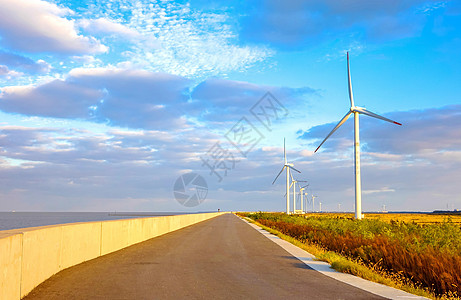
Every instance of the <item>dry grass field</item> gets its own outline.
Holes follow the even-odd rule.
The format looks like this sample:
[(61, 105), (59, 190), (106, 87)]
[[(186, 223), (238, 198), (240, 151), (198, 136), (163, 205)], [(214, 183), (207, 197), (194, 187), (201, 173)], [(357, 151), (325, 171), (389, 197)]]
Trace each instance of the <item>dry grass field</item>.
[[(452, 223), (461, 224), (461, 214), (453, 214), (449, 215), (445, 214), (414, 213), (371, 213), (369, 214), (364, 214), (364, 219), (373, 220), (377, 220), (385, 222), (397, 221), (400, 222), (414, 222), (418, 224), (427, 224), (442, 223), (447, 221), (450, 219)], [(303, 216), (312, 217), (319, 217), (324, 216), (345, 218), (349, 218), (354, 219), (354, 213), (308, 213)]]
[[(458, 299), (457, 295), (461, 295), (461, 215), (409, 214), (394, 214), (390, 213), (376, 214), (366, 214), (364, 220), (354, 220), (353, 214), (317, 213), (298, 215), (288, 215), (281, 213), (243, 213), (239, 214), (305, 244), (312, 245), (328, 252), (336, 254), (395, 281), (397, 286), (408, 286), (429, 292), (434, 298), (447, 299)], [(340, 268), (346, 272), (354, 273), (354, 267), (348, 266)]]

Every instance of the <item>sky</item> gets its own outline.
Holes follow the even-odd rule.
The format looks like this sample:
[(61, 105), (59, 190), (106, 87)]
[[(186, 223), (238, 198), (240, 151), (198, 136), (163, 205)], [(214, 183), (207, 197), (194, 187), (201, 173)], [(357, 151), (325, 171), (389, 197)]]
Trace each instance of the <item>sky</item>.
[[(285, 184), (283, 176), (271, 184), (283, 165), (283, 141), (286, 137), (287, 158), (300, 172), (295, 178), (309, 182), (308, 197), (314, 194), (323, 211), (354, 211), (353, 120), (348, 120), (314, 155), (313, 151), (349, 109), (346, 54), (350, 52), (350, 65), (355, 104), (403, 124), (399, 126), (366, 116), (360, 116), (363, 211), (378, 211), (384, 207), (390, 211), (426, 211), (461, 208), (461, 2), (456, 0), (438, 1), (416, 0), (321, 0), (190, 1), (28, 0), (0, 0), (0, 211), (214, 211), (285, 211)], [(183, 176), (190, 173), (201, 176), (202, 193), (199, 200), (185, 205), (177, 195), (194, 195), (194, 185), (178, 190)]]

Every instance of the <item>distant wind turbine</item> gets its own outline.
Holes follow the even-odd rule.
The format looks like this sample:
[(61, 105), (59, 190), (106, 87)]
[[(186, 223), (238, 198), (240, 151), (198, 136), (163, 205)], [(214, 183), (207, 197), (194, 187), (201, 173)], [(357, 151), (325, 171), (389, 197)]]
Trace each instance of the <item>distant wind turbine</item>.
[(314, 214), (315, 210), (315, 198), (317, 198), (317, 196), (313, 195), (313, 191), (311, 195), (312, 199), (312, 209), (313, 207), (312, 211)]
[[(300, 185), (299, 184), (299, 182), (308, 182), (306, 181), (299, 181), (295, 180), (291, 173), (290, 172), (291, 182), (289, 186), (289, 188), (290, 190), (292, 186), (293, 188), (293, 213), (296, 213), (296, 195), (297, 197), (296, 190), (296, 184)], [(301, 211), (303, 206), (303, 205), (301, 202)], [(285, 197), (288, 195), (286, 194), (283, 196)]]
[(354, 104), (351, 81), (349, 61), (349, 54), (347, 51), (347, 61), (348, 83), (349, 96), (351, 105), (350, 109), (347, 113), (327, 136), (317, 148), (314, 152), (316, 152), (323, 144), (338, 128), (344, 124), (351, 114), (354, 114), (354, 135), (355, 139), (354, 143), (355, 157), (355, 219), (362, 219), (361, 206), (361, 187), (360, 164), (360, 153), (359, 130), (359, 114), (363, 114), (392, 123), (399, 125), (403, 125), (402, 124), (381, 116), (374, 113), (364, 108), (356, 106)]
[(295, 169), (293, 164), (287, 162), (286, 154), (285, 139), (284, 137), (284, 164), (281, 170), (276, 177), (273, 182), (272, 185), (276, 182), (277, 179), (283, 171), (285, 168), (286, 170), (286, 213), (289, 214), (290, 212), (289, 200), (290, 196), (290, 169), (291, 169), (299, 173), (302, 173), (296, 169)]
[[(291, 182), (289, 186), (289, 189), (290, 191), (292, 186), (293, 188), (293, 213), (295, 213), (296, 207), (295, 202), (296, 204), (295, 199), (296, 191), (295, 182), (295, 181), (291, 173), (290, 172)], [(285, 193), (284, 197), (285, 197), (288, 195)]]
[(304, 205), (304, 209), (305, 207), (304, 212), (307, 213), (308, 211), (308, 204), (310, 203), (308, 195), (308, 192), (307, 191), (303, 193), (303, 196), (305, 200)]
[[(304, 214), (305, 211), (303, 206), (304, 204), (303, 195), (304, 197), (304, 189), (305, 189), (310, 185), (308, 184), (306, 185), (305, 185), (301, 187), (300, 188), (300, 198), (301, 206), (301, 210)], [(306, 209), (307, 211), (307, 206)]]
[[(308, 181), (299, 181), (294, 179), (292, 175), (293, 174), (290, 174), (291, 176), (293, 188), (293, 212), (296, 213), (296, 184), (300, 185), (299, 184), (300, 182), (305, 183)], [(301, 202), (300, 207), (301, 205), (301, 210), (303, 209), (303, 205)]]

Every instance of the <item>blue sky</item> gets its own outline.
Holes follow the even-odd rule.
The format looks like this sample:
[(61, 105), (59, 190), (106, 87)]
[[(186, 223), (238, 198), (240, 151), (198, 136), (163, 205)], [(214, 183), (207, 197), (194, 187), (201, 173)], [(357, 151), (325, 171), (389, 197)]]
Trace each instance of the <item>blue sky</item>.
[[(163, 211), (232, 210), (285, 210), (283, 180), (271, 185), (283, 162), (283, 137), (287, 138), (288, 158), (302, 173), (297, 177), (309, 181), (309, 194), (314, 193), (324, 210), (354, 210), (353, 127), (350, 120), (328, 140), (317, 154), (312, 151), (348, 110), (346, 51), (350, 52), (353, 90), (356, 104), (403, 123), (401, 127), (365, 117), (361, 118), (363, 210), (380, 210), (383, 204), (390, 210), (430, 210), (461, 207), (461, 196), (458, 182), (461, 176), (461, 3), (457, 1), (396, 0), (390, 1), (301, 1), (201, 1), (80, 1), (0, 0), (0, 211)], [(178, 176), (190, 172), (199, 173), (207, 182), (209, 190), (206, 201), (191, 209), (181, 205), (174, 199), (173, 186)], [(259, 119), (253, 114), (265, 101), (279, 105), (279, 114), (267, 119)], [(244, 150), (231, 133), (243, 124), (254, 128)], [(229, 161), (214, 160), (217, 172), (213, 173), (203, 161), (221, 147)]]

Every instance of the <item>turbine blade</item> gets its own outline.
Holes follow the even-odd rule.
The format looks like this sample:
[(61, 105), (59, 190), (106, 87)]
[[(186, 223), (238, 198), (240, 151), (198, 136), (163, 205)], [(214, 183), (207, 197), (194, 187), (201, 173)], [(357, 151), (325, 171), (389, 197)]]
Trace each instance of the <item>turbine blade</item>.
[[(294, 179), (291, 172), (290, 171), (290, 176), (293, 183), (294, 181)], [(290, 186), (291, 188), (291, 185)]]
[(299, 173), (300, 173), (302, 172), (293, 167), (289, 166), (288, 165), (289, 168), (294, 170), (298, 172)]
[(309, 186), (309, 184), (306, 185), (301, 188), (305, 188)]
[(273, 185), (278, 178), (285, 168), (287, 166), (284, 165), (281, 170), (278, 174), (274, 180), (272, 184)]
[(352, 111), (349, 111), (340, 121), (334, 128), (327, 136), (317, 148), (314, 152), (314, 153), (318, 151), (318, 150), (329, 137), (345, 122), (352, 113)]
[(355, 107), (354, 110), (355, 111), (359, 112), (359, 113), (363, 114), (379, 119), (392, 123), (399, 125), (403, 125), (402, 124), (392, 120), (379, 115), (367, 110), (367, 109), (359, 107)]
[(347, 51), (347, 63), (348, 81), (348, 85), (349, 95), (351, 106), (352, 107), (354, 107), (353, 95), (352, 91), (351, 78), (350, 72), (349, 59), (349, 54)]

